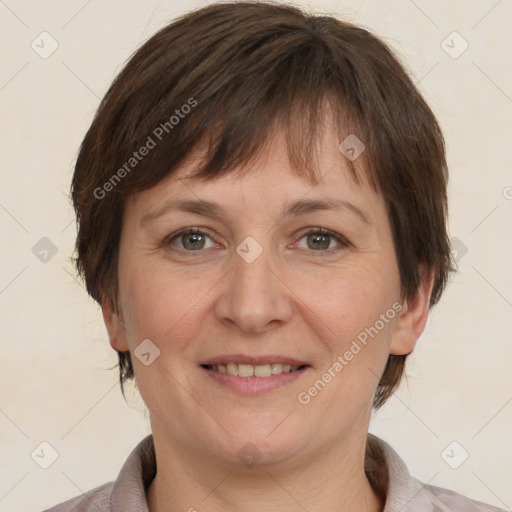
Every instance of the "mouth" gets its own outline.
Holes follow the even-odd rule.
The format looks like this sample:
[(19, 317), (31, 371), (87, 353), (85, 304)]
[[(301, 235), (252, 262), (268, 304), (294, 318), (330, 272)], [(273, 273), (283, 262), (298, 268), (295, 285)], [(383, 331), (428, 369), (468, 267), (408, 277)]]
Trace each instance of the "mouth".
[(258, 356), (245, 354), (225, 354), (201, 362), (199, 366), (212, 383), (231, 390), (242, 396), (258, 396), (291, 384), (296, 381), (300, 380), (302, 375), (307, 373), (313, 367), (305, 361), (274, 354), (270, 354)]
[(231, 362), (230, 363), (218, 364), (203, 364), (200, 366), (207, 370), (239, 377), (249, 377), (268, 378), (275, 375), (279, 375), (285, 373), (291, 373), (301, 371), (310, 366), (306, 364), (296, 365), (277, 363), (266, 363), (257, 365)]

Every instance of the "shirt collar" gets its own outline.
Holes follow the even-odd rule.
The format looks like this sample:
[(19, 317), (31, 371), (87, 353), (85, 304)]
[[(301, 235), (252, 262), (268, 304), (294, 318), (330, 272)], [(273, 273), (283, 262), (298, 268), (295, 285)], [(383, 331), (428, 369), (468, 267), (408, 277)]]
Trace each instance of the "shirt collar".
[[(433, 510), (433, 500), (439, 505), (432, 494), (428, 490), (424, 484), (411, 476), (404, 462), (393, 448), (381, 439), (368, 433), (365, 466), (365, 470), (369, 480), (376, 491), (385, 496), (384, 512), (399, 512), (428, 511)], [(446, 509), (442, 507), (435, 509), (442, 511)]]
[(111, 495), (111, 511), (114, 512), (149, 512), (146, 497), (146, 490), (156, 474), (156, 460), (153, 439), (153, 435), (148, 435), (133, 450), (125, 462), (112, 488)]
[[(365, 471), (372, 486), (380, 494), (386, 496), (384, 512), (407, 512), (411, 510), (431, 510), (431, 498), (428, 492), (424, 492), (425, 485), (411, 477), (403, 461), (393, 449), (385, 442), (372, 434), (368, 434), (365, 465)], [(148, 512), (146, 496), (146, 490), (156, 474), (156, 460), (152, 434), (148, 435), (133, 450), (124, 464), (117, 479), (113, 485), (111, 493), (111, 512), (123, 512), (127, 510), (139, 512)]]

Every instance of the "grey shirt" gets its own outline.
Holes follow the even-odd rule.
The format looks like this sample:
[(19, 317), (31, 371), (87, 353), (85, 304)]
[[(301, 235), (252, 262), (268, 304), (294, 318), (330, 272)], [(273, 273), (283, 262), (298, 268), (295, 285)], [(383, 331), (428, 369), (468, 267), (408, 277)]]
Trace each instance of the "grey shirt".
[[(367, 459), (365, 463), (365, 470), (374, 489), (386, 496), (384, 512), (505, 512), (507, 511), (477, 501), (471, 500), (453, 491), (425, 484), (410, 476), (405, 464), (394, 450), (385, 442), (369, 433), (367, 447)], [(117, 479), (53, 507), (43, 512), (148, 512), (146, 497), (146, 490), (156, 474), (156, 462), (152, 435), (149, 435), (140, 442), (131, 453), (122, 468)]]

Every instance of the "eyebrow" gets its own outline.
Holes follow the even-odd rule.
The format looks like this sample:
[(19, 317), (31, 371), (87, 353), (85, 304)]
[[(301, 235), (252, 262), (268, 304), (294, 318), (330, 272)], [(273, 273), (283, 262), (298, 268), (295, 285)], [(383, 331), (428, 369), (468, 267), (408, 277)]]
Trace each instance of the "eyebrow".
[[(298, 216), (317, 211), (334, 210), (338, 211), (343, 210), (351, 212), (361, 219), (366, 224), (371, 225), (372, 223), (367, 215), (359, 208), (350, 202), (345, 200), (326, 198), (321, 199), (300, 199), (286, 205), (282, 214), (283, 217), (292, 216)], [(162, 206), (144, 215), (140, 222), (141, 226), (155, 220), (172, 211), (180, 211), (212, 217), (225, 217), (224, 209), (219, 205), (215, 203), (203, 200), (172, 199), (163, 204)]]

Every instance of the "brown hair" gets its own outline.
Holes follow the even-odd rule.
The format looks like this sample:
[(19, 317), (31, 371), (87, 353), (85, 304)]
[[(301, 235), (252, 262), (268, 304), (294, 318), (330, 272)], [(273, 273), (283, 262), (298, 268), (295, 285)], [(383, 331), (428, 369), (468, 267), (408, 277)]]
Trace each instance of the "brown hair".
[[(202, 139), (208, 142), (205, 161), (194, 176), (212, 180), (249, 161), (270, 142), (275, 130), (285, 130), (290, 162), (301, 176), (313, 177), (318, 138), (329, 108), (341, 141), (353, 132), (367, 147), (359, 159), (350, 163), (356, 182), (360, 162), (371, 185), (384, 196), (390, 220), (404, 298), (412, 298), (420, 283), (419, 264), (424, 264), (435, 275), (430, 307), (438, 301), (453, 267), (446, 227), (447, 205), (447, 171), (443, 138), (435, 117), (396, 57), (382, 41), (364, 29), (329, 16), (311, 15), (293, 6), (246, 1), (214, 4), (187, 14), (160, 30), (136, 51), (109, 88), (81, 145), (72, 182), (72, 195), (78, 226), (76, 266), (90, 294), (99, 304), (108, 299), (116, 306), (118, 254), (124, 203), (129, 196), (154, 186), (174, 171)], [(390, 356), (375, 394), (374, 407), (379, 408), (397, 387), (403, 373), (406, 356)], [(120, 385), (134, 376), (130, 352), (119, 352)]]

